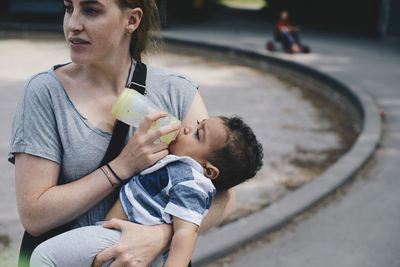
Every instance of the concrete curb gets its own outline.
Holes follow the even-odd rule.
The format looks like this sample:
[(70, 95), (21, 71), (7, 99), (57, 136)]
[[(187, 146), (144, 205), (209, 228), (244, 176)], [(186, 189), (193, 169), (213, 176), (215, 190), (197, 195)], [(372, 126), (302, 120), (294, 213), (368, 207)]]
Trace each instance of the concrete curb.
[(244, 244), (272, 231), (279, 229), (296, 216), (313, 206), (350, 180), (354, 175), (368, 160), (373, 154), (380, 139), (382, 128), (379, 111), (372, 99), (356, 82), (345, 84), (339, 80), (314, 68), (292, 61), (250, 50), (246, 48), (235, 47), (227, 45), (195, 41), (174, 37), (163, 36), (166, 43), (176, 44), (212, 50), (254, 59), (287, 68), (311, 77), (331, 87), (351, 102), (361, 115), (361, 129), (360, 134), (351, 149), (326, 171), (322, 175), (259, 212), (222, 227), (215, 229), (204, 235), (199, 237), (192, 260), (193, 266), (201, 266), (211, 261), (223, 256)]

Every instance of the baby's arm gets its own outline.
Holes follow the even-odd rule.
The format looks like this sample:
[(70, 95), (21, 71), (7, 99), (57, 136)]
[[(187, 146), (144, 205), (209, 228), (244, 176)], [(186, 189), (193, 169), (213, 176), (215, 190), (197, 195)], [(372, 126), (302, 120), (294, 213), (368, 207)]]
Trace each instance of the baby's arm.
[(187, 267), (191, 258), (197, 238), (198, 234), (198, 225), (178, 218), (178, 217), (173, 216), (173, 222), (174, 232), (171, 243), (169, 255), (163, 267)]
[(106, 221), (108, 221), (112, 219), (113, 218), (115, 218), (123, 220), (128, 220), (128, 218), (124, 211), (121, 203), (119, 197), (118, 199), (114, 205), (111, 209), (107, 214), (105, 218)]

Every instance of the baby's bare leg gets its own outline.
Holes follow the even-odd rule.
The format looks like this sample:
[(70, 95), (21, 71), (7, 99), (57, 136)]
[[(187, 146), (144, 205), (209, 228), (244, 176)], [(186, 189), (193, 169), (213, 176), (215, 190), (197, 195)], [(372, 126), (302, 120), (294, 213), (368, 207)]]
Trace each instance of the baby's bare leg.
[(105, 218), (106, 221), (110, 220), (113, 218), (115, 218), (123, 220), (128, 220), (128, 218), (123, 209), (122, 205), (120, 201), (120, 199), (118, 199), (115, 203), (113, 207), (111, 209), (107, 214)]

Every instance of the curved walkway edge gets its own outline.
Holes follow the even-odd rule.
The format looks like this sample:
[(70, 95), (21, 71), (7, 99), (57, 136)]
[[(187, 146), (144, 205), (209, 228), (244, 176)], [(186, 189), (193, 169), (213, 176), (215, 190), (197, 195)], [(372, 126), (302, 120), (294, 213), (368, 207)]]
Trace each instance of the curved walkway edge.
[(204, 235), (199, 237), (193, 257), (193, 266), (200, 266), (225, 255), (244, 244), (270, 232), (277, 230), (282, 227), (292, 219), (316, 204), (354, 177), (355, 173), (368, 161), (373, 154), (379, 142), (382, 131), (382, 125), (379, 110), (372, 99), (356, 82), (347, 84), (336, 78), (307, 65), (273, 55), (268, 55), (254, 49), (239, 47), (232, 44), (216, 44), (211, 42), (195, 41), (189, 39), (166, 34), (163, 39), (168, 43), (177, 44), (220, 51), (231, 54), (243, 56), (271, 63), (303, 73), (329, 85), (347, 98), (361, 112), (362, 128), (358, 137), (352, 148), (319, 177), (308, 183), (257, 213), (248, 216), (225, 226), (215, 229)]

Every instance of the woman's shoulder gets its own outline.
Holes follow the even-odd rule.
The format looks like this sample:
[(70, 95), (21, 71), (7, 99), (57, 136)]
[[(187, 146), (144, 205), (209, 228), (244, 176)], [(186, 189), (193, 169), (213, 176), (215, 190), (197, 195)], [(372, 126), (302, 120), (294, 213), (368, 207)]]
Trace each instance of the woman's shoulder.
[(32, 96), (32, 95), (44, 97), (42, 96), (50, 96), (56, 93), (62, 92), (62, 84), (55, 73), (55, 69), (57, 66), (52, 67), (52, 68), (35, 74), (28, 79), (25, 84), (23, 94)]
[(147, 79), (149, 83), (163, 83), (164, 85), (168, 85), (171, 87), (182, 87), (180, 86), (187, 87), (198, 88), (198, 84), (184, 74), (171, 71), (161, 68), (152, 66), (148, 66), (148, 77)]
[(186, 115), (190, 108), (198, 88), (198, 85), (184, 74), (169, 71), (156, 67), (148, 66), (147, 77), (146, 82), (147, 94), (151, 101), (162, 110), (166, 111), (182, 120)]

